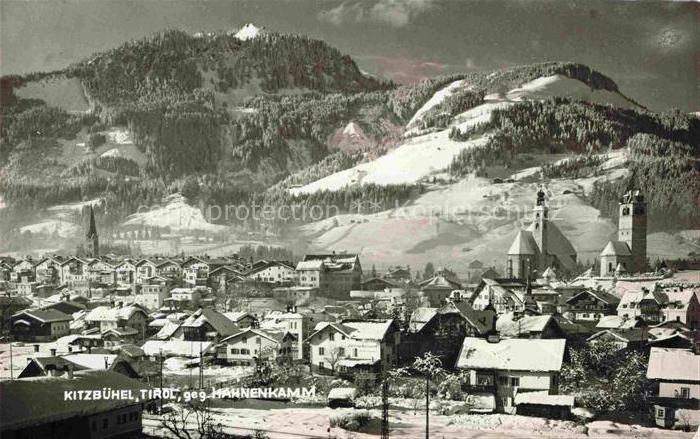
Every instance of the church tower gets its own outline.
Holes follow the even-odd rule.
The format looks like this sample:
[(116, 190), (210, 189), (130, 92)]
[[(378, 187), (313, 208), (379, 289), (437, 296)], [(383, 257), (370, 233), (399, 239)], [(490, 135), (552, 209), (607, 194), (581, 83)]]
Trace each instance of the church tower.
[(645, 271), (647, 262), (646, 260), (647, 244), (647, 206), (642, 193), (638, 190), (634, 191), (630, 190), (620, 199), (619, 212), (618, 241), (626, 243), (631, 253), (630, 260), (630, 265), (626, 270), (630, 272), (636, 273)]
[(549, 220), (548, 206), (545, 201), (545, 192), (541, 188), (537, 193), (537, 198), (535, 208), (534, 207), (533, 229), (532, 233), (540, 252), (535, 261), (532, 268), (537, 270), (540, 274), (544, 272), (549, 265), (548, 256), (547, 228)]
[(99, 257), (99, 240), (96, 227), (93, 208), (91, 204), (89, 207), (89, 223), (87, 232), (86, 237), (85, 248), (85, 252), (86, 256), (95, 258)]

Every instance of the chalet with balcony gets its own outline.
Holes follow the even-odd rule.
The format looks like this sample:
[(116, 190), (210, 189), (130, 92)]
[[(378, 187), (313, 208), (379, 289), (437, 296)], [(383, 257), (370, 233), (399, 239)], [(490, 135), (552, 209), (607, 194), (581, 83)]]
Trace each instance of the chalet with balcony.
[(696, 349), (672, 349), (655, 347), (651, 349), (646, 377), (656, 383), (656, 394), (650, 398), (654, 413), (654, 418), (656, 425), (666, 428), (696, 428), (700, 423), (700, 356), (696, 345)]
[(38, 310), (24, 310), (14, 314), (11, 318), (11, 326), (13, 335), (19, 340), (26, 341), (50, 341), (70, 333), (70, 323), (72, 320), (72, 316), (53, 309), (45, 310), (36, 309)]

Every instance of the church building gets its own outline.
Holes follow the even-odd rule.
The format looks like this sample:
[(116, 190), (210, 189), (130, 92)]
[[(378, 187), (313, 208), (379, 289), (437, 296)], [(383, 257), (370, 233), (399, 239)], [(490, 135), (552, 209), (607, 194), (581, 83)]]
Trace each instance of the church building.
[(633, 191), (629, 190), (621, 199), (619, 205), (619, 216), (618, 239), (609, 242), (600, 254), (600, 276), (605, 277), (613, 276), (619, 273), (639, 273), (645, 270), (647, 263), (646, 258), (647, 242), (647, 206), (643, 196), (639, 190)]
[(94, 215), (93, 207), (89, 205), (89, 220), (88, 229), (86, 235), (86, 239), (84, 248), (86, 257), (90, 257), (95, 258), (99, 257), (99, 242)]
[(549, 218), (549, 210), (545, 200), (545, 194), (543, 190), (538, 190), (537, 199), (533, 214), (534, 214), (533, 222), (525, 229), (519, 231), (508, 251), (506, 272), (508, 278), (523, 279), (531, 277), (536, 270), (540, 275), (548, 268), (571, 270), (575, 268), (577, 255), (575, 249), (569, 241)]

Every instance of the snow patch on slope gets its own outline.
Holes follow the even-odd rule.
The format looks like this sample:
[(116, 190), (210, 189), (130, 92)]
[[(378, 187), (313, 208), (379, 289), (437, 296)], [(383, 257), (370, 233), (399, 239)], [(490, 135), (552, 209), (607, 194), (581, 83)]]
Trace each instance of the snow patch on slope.
[(465, 80), (457, 80), (435, 93), (414, 115), (408, 123), (406, 127), (410, 127), (420, 120), (424, 114), (444, 101), (448, 97), (452, 95), (456, 90), (463, 86)]
[(259, 36), (263, 30), (262, 28), (257, 28), (253, 23), (248, 23), (242, 28), (236, 32), (234, 36), (238, 39), (242, 41), (250, 40)]
[(554, 76), (541, 77), (527, 83), (522, 86), (507, 93), (507, 99), (515, 101), (521, 101), (525, 99), (532, 100), (542, 100), (554, 97), (569, 97), (573, 99), (599, 104), (607, 105), (609, 104), (624, 108), (638, 108), (635, 104), (631, 102), (619, 93), (606, 90), (597, 90), (578, 80), (562, 75), (552, 75)]
[(227, 227), (209, 223), (200, 210), (187, 204), (185, 198), (179, 194), (175, 194), (168, 197), (164, 206), (154, 206), (151, 210), (130, 215), (124, 225), (168, 227), (174, 230), (200, 230), (212, 232), (224, 231)]

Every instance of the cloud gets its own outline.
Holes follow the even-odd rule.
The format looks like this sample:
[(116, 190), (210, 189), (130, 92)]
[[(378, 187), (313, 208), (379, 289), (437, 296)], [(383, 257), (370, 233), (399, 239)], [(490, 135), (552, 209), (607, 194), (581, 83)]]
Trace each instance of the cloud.
[(435, 0), (379, 0), (371, 6), (358, 3), (343, 3), (333, 9), (321, 11), (317, 16), (319, 20), (338, 26), (348, 23), (354, 23), (369, 22), (387, 24), (397, 28), (402, 27), (408, 24), (417, 16), (429, 10), (435, 6)]

